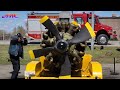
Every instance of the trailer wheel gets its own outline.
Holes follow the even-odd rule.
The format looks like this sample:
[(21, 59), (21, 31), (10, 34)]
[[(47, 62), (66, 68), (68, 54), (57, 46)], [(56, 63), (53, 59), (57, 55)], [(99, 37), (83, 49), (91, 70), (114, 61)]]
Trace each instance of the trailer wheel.
[(99, 35), (98, 35), (96, 40), (98, 45), (107, 45), (108, 43), (109, 38), (108, 37), (106, 34), (101, 34)]

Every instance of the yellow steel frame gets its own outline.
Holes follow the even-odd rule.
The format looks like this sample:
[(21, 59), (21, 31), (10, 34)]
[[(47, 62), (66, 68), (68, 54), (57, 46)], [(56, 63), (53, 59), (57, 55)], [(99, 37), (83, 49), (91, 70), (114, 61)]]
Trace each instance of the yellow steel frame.
[(30, 77), (25, 77), (25, 79), (30, 79), (28, 78), (33, 79), (93, 79), (97, 78), (98, 79), (102, 79), (103, 78), (102, 75), (102, 67), (100, 63), (91, 61), (92, 60), (92, 56), (88, 54), (85, 54), (83, 57), (82, 63), (81, 74), (83, 76), (79, 77), (71, 77), (71, 75), (63, 76), (59, 76), (58, 78), (54, 77), (43, 77), (39, 76), (40, 72), (44, 69), (43, 63), (44, 64), (45, 57), (43, 56), (40, 57), (40, 61), (31, 61), (31, 62), (27, 64), (25, 72), (33, 72), (31, 71), (35, 72), (35, 75)]

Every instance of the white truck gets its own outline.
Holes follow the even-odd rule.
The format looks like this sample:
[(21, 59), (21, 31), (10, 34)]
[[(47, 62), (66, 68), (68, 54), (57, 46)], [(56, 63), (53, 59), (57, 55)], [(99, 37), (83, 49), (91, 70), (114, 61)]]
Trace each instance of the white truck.
[(26, 34), (28, 38), (26, 39), (28, 39), (28, 43), (33, 42), (41, 42), (42, 38), (42, 34), (48, 30), (46, 29), (45, 28), (42, 24), (40, 24), (39, 20), (45, 15), (47, 15), (54, 23), (59, 17), (59, 13), (35, 13), (33, 12), (27, 15), (27, 34)]

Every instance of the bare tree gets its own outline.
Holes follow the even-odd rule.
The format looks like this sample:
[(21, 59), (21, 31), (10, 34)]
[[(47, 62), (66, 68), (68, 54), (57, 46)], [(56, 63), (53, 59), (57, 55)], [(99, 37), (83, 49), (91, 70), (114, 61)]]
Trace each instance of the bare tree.
[(12, 35), (14, 35), (18, 33), (21, 33), (24, 37), (26, 33), (26, 31), (22, 26), (18, 26), (16, 29), (16, 26), (13, 30)]
[(17, 30), (16, 26), (13, 30), (12, 35), (13, 35), (17, 34)]
[(18, 26), (17, 28), (17, 32), (22, 34), (24, 37), (26, 33), (26, 31), (22, 26)]

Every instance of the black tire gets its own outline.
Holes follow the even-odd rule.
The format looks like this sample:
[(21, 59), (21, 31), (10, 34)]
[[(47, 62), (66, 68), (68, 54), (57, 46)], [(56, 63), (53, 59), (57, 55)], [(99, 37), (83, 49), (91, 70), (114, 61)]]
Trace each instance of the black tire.
[[(96, 40), (98, 45), (107, 45), (108, 43), (109, 38), (108, 37), (106, 34), (101, 34), (97, 36)], [(104, 38), (106, 40), (102, 42), (101, 38)]]

